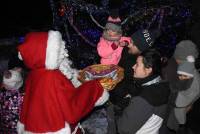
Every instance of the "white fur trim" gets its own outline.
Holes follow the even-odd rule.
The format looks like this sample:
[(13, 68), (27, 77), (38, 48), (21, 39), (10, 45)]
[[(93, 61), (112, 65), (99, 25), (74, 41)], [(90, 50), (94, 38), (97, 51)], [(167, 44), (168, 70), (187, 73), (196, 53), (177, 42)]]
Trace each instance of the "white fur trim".
[(76, 87), (78, 87), (82, 84), (81, 83), (78, 79), (78, 70), (72, 68), (71, 66), (72, 62), (66, 57), (63, 61), (59, 67), (59, 69), (70, 81), (71, 79), (72, 84)]
[(188, 57), (186, 58), (188, 62), (195, 62), (195, 60), (193, 56), (192, 55), (188, 55), (190, 56), (186, 56)]
[(190, 74), (186, 72), (181, 71), (177, 71), (178, 74), (187, 75), (185, 76), (193, 77), (195, 75), (191, 74)]
[(21, 55), (19, 51), (18, 53), (18, 57), (20, 60), (24, 60), (23, 59)]
[(58, 61), (60, 52), (60, 50), (63, 44), (62, 37), (60, 33), (61, 32), (55, 31), (49, 31), (48, 34), (47, 46), (46, 51), (46, 59), (45, 63), (46, 69), (52, 70), (57, 69), (59, 65)]
[(46, 58), (46, 62), (45, 64), (47, 69), (54, 69), (59, 68), (59, 69), (72, 83), (75, 87), (79, 87), (81, 84), (81, 83), (78, 79), (78, 70), (74, 69), (71, 67), (72, 63), (68, 58), (68, 51), (69, 50), (65, 49), (65, 43), (62, 39), (61, 34), (57, 31), (49, 31), (48, 39), (47, 43)]
[(104, 90), (102, 96), (96, 101), (95, 106), (99, 106), (104, 104), (109, 98), (109, 94), (108, 91)]
[(69, 124), (67, 123), (65, 123), (65, 128), (63, 128), (55, 132), (50, 132), (40, 133), (36, 133), (28, 131), (25, 130), (24, 126), (25, 125), (20, 122), (18, 122), (17, 125), (17, 130), (18, 134), (71, 134), (71, 130)]

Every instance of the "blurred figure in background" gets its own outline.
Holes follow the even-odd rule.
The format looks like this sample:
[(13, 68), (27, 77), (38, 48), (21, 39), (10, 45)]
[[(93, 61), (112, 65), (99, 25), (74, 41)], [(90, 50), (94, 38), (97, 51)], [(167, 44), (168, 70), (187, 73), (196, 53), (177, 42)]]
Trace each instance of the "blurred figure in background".
[(23, 89), (23, 81), (22, 68), (16, 67), (15, 68), (8, 70), (4, 71), (2, 81), (2, 83), (0, 91), (0, 101), (1, 99), (0, 106), (0, 131), (1, 133), (10, 134), (17, 134), (17, 123), (19, 119), (19, 114), (21, 110), (21, 107), (23, 100), (24, 93), (22, 89)]

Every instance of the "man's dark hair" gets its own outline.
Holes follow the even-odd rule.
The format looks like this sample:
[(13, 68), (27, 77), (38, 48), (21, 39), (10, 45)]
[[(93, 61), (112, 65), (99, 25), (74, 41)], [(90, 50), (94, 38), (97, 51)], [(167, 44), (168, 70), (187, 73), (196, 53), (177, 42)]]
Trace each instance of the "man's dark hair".
[(152, 74), (159, 74), (160, 76), (161, 72), (162, 64), (161, 58), (161, 54), (155, 49), (149, 49), (147, 50), (142, 53), (141, 54), (142, 58), (143, 56), (143, 61), (144, 65), (146, 68), (150, 68), (151, 66), (152, 70)]

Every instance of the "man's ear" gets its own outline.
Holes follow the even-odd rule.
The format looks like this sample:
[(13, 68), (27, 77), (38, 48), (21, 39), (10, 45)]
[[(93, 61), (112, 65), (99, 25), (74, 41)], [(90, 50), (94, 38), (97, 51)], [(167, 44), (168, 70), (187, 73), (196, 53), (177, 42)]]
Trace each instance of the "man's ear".
[(145, 70), (147, 74), (151, 74), (152, 72), (152, 68), (150, 66), (149, 68), (145, 68)]
[(19, 51), (18, 53), (18, 58), (21, 60), (23, 60), (21, 55)]

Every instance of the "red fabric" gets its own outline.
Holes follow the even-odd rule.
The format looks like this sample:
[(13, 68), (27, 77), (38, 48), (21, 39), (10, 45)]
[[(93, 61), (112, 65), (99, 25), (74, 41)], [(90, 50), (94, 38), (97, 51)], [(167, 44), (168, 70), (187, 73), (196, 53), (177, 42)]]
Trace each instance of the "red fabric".
[(125, 45), (126, 46), (130, 45), (129, 44), (129, 41), (125, 40), (124, 39)]
[(24, 43), (19, 46), (18, 49), (19, 50), (21, 55), (23, 59), (24, 64), (29, 68), (32, 69), (43, 68), (45, 67), (46, 49), (47, 45), (48, 33), (46, 32), (32, 32), (26, 35)]
[(74, 88), (70, 81), (66, 79), (64, 75), (63, 75), (58, 71), (50, 71), (43, 69), (41, 69), (36, 71), (32, 71), (29, 75), (25, 84), (25, 94), (24, 103), (22, 108), (21, 117), (20, 121), (24, 124), (27, 131), (38, 132), (42, 133), (43, 132), (52, 132), (60, 129), (64, 127), (65, 122), (72, 123), (76, 123), (88, 113), (91, 111), (95, 103), (102, 94), (103, 92), (101, 85), (96, 81), (91, 81), (84, 84), (77, 89)]
[[(76, 128), (77, 124), (71, 124), (70, 126), (73, 133), (75, 129)], [(77, 129), (76, 134), (82, 134), (82, 132), (80, 128), (78, 128), (78, 131)]]
[(114, 43), (112, 43), (111, 46), (113, 50), (115, 50), (119, 47)]
[(19, 50), (25, 63), (31, 70), (28, 75), (25, 84), (25, 95), (21, 113), (20, 116), (20, 122), (25, 125), (25, 130), (37, 133), (54, 132), (59, 130), (65, 127), (65, 123), (76, 124), (82, 118), (91, 111), (95, 103), (103, 93), (103, 89), (98, 81), (92, 81), (85, 83), (77, 89), (72, 85), (71, 81), (66, 78), (59, 70), (50, 70), (44, 69), (45, 65), (46, 47), (47, 47), (45, 39), (48, 33), (32, 33), (27, 36), (26, 37), (25, 43), (19, 46)]

